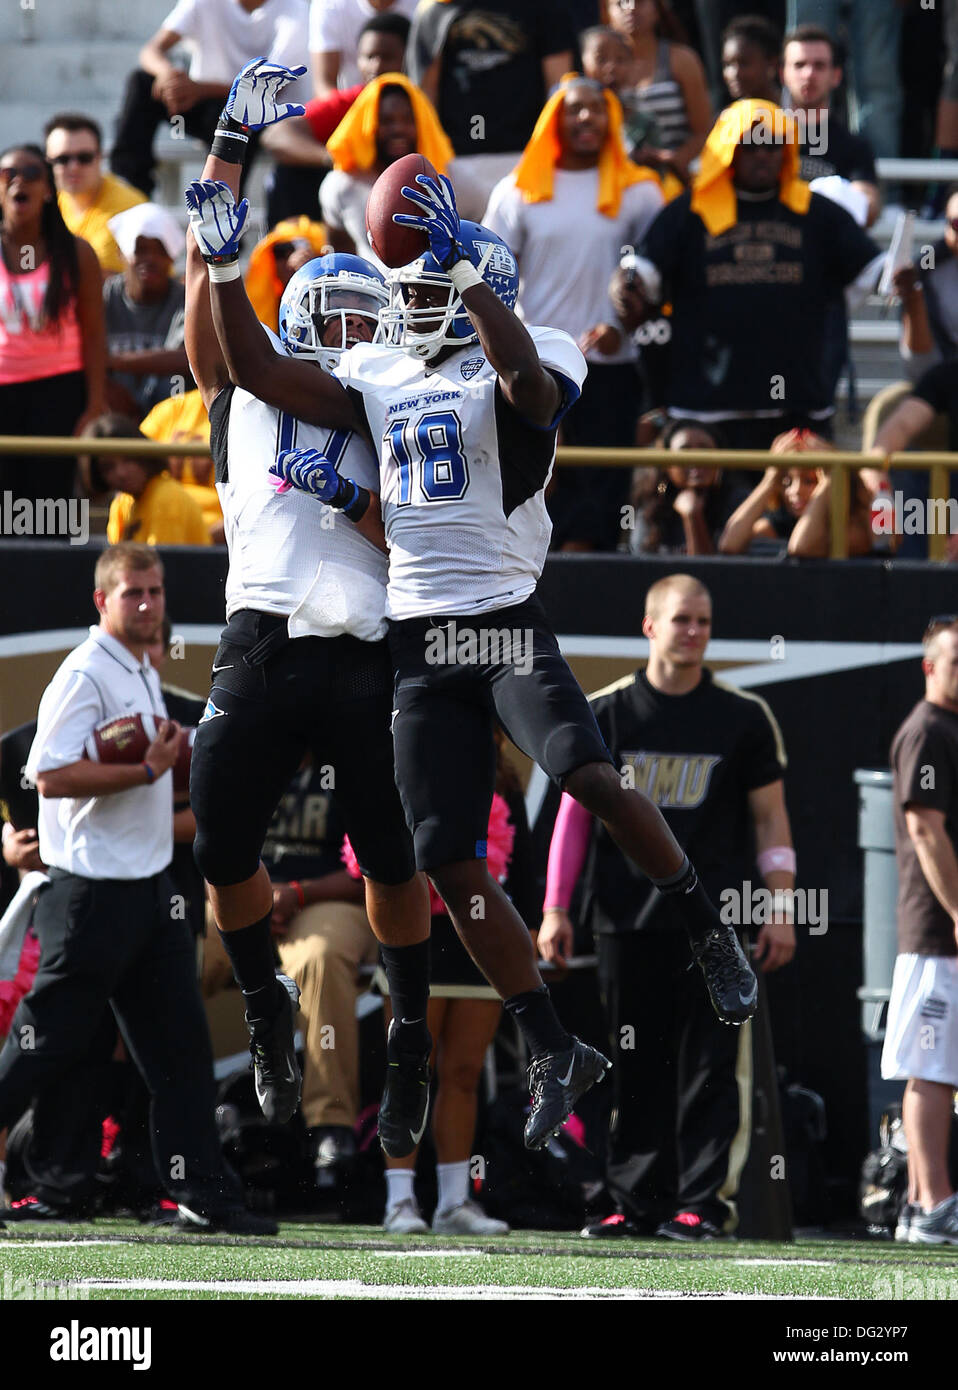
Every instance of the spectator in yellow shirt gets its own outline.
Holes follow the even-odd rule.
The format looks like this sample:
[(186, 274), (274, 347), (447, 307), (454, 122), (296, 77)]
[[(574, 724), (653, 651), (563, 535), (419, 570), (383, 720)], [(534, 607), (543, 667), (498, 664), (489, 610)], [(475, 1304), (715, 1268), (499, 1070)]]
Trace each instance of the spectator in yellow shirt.
[[(158, 442), (200, 442), (209, 445), (210, 423), (200, 392), (194, 390), (170, 397), (158, 403), (140, 424), (141, 433)], [(223, 543), (225, 539), (223, 517), (219, 499), (214, 483), (213, 458), (171, 456), (168, 462), (169, 472), (198, 503), (213, 543)]]
[[(211, 545), (211, 539), (198, 503), (169, 473), (164, 458), (137, 458), (114, 454), (95, 456), (91, 468), (116, 495), (111, 504), (106, 534), (111, 545), (131, 539), (149, 545)], [(109, 412), (92, 422), (86, 434), (95, 439), (146, 439), (134, 420)]]
[(143, 193), (114, 174), (103, 172), (101, 131), (96, 122), (82, 114), (62, 113), (50, 118), (45, 127), (46, 155), (53, 168), (60, 210), (69, 231), (90, 243), (96, 254), (104, 277), (126, 271), (126, 263), (107, 225), (110, 218), (147, 200)]

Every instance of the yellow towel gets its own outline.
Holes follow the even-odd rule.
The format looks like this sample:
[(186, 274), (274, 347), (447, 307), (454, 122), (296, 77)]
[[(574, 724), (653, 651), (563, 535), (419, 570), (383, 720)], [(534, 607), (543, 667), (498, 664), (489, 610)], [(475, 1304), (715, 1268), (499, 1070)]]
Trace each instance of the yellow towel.
[(372, 168), (376, 157), (376, 142), (380, 93), (385, 86), (399, 86), (408, 94), (412, 107), (417, 133), (417, 151), (432, 163), (438, 173), (445, 173), (454, 151), (435, 110), (425, 94), (404, 75), (393, 73), (377, 77), (363, 89), (327, 142), (327, 148), (336, 169), (346, 172), (366, 171)]
[[(553, 195), (553, 174), (561, 149), (558, 132), (559, 109), (565, 97), (567, 87), (580, 78), (575, 73), (564, 76), (559, 86), (544, 106), (514, 174), (516, 186), (522, 193), (525, 202), (532, 203), (551, 200)], [(635, 164), (628, 158), (622, 138), (622, 109), (617, 97), (607, 89), (603, 93), (609, 117), (608, 133), (599, 155), (599, 187), (596, 209), (612, 219), (618, 215), (624, 189), (636, 183), (647, 180), (659, 181), (652, 170)]]
[(278, 310), (284, 287), (277, 274), (273, 249), (276, 244), (298, 240), (307, 240), (313, 248), (316, 256), (320, 256), (328, 245), (328, 234), (323, 224), (312, 221), (304, 215), (279, 222), (254, 248), (251, 254), (245, 282), (247, 294), (258, 319), (275, 332), (278, 328)]
[(811, 196), (810, 186), (799, 178), (798, 132), (793, 118), (775, 104), (764, 100), (748, 99), (736, 102), (721, 112), (707, 139), (702, 153), (700, 170), (692, 182), (691, 209), (700, 216), (710, 235), (716, 236), (734, 226), (738, 220), (737, 199), (733, 183), (732, 163), (736, 149), (745, 133), (760, 122), (765, 143), (784, 143), (784, 156), (781, 169), (779, 200), (800, 215), (807, 212)]

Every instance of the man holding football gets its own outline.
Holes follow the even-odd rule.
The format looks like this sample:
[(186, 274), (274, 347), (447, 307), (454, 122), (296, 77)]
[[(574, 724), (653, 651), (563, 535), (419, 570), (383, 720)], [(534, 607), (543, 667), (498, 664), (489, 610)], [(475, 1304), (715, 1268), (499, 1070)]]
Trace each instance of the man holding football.
[[(364, 436), (380, 458), (381, 507), (390, 553), (388, 592), (389, 639), (396, 679), (393, 726), (397, 779), (419, 866), (433, 880), (472, 956), (504, 1000), (530, 1047), (533, 1107), (524, 1134), (528, 1148), (542, 1147), (586, 1090), (606, 1073), (608, 1060), (563, 1030), (538, 971), (530, 937), (513, 906), (485, 869), (485, 833), (493, 790), (495, 721), (566, 790), (603, 821), (613, 838), (663, 892), (681, 895), (682, 913), (717, 1012), (729, 1023), (741, 1023), (755, 1010), (756, 982), (733, 934), (720, 923), (689, 862), (649, 798), (623, 788), (589, 707), (563, 658), (534, 592), (550, 536), (543, 495), (554, 461), (557, 424), (579, 393), (586, 363), (568, 335), (546, 328), (527, 329), (512, 311), (519, 283), (510, 249), (492, 231), (459, 219), (451, 183), (419, 176), (419, 189), (402, 189), (417, 211), (397, 212), (392, 220), (424, 231), (429, 250), (390, 278), (390, 304), (380, 317), (387, 343), (358, 345), (344, 354), (333, 376), (316, 374), (275, 356), (259, 331), (238, 278), (238, 240), (248, 209), (215, 185), (205, 184), (206, 209), (198, 235), (211, 270), (214, 321), (232, 375), (271, 393), (282, 383), (299, 418)], [(335, 509), (370, 510), (373, 495), (316, 450), (280, 450), (274, 472)], [(419, 1032), (404, 1037), (398, 1064), (411, 1096), (416, 1079), (425, 1085), (428, 1042)], [(425, 1012), (427, 965), (409, 958), (401, 1018)]]
[[(194, 945), (188, 924), (176, 910), (176, 889), (168, 872), (173, 850), (173, 798), (171, 770), (177, 754), (179, 726), (168, 720), (158, 677), (146, 654), (164, 615), (163, 569), (158, 553), (148, 546), (127, 542), (104, 550), (96, 563), (94, 601), (101, 619), (86, 641), (65, 658), (40, 701), (37, 732), (24, 770), (40, 791), (39, 850), (52, 882), (37, 901), (34, 922), (42, 954), (32, 989), (18, 1007), (0, 1058), (0, 1132), (7, 1130), (45, 1085), (85, 1056), (109, 1003), (131, 1055), (151, 1091), (151, 1134), (156, 1171), (179, 1208), (181, 1223), (188, 1228), (246, 1234), (275, 1234), (277, 1223), (245, 1211), (238, 1180), (224, 1168), (214, 1119), (215, 1099), (211, 1045), (196, 979)], [(150, 714), (157, 722), (157, 735), (136, 762), (99, 762), (85, 755), (86, 740), (104, 720)]]

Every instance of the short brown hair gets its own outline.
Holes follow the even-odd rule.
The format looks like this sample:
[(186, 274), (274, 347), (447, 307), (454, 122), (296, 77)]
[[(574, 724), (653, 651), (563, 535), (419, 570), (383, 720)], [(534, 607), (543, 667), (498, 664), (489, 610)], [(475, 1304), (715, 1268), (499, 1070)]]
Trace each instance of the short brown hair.
[(101, 129), (97, 122), (90, 117), (80, 113), (68, 112), (61, 112), (50, 118), (44, 127), (44, 139), (48, 139), (53, 130), (62, 129), (70, 133), (86, 131), (92, 134), (96, 141), (98, 150), (102, 150), (102, 134)]
[(784, 61), (785, 50), (791, 43), (826, 43), (830, 48), (832, 66), (837, 67), (842, 66), (843, 52), (837, 40), (824, 27), (810, 23), (800, 25), (785, 34), (782, 44), (782, 57)]
[(160, 555), (154, 547), (131, 541), (126, 541), (108, 547), (102, 551), (96, 563), (94, 580), (95, 589), (110, 593), (120, 581), (123, 574), (130, 571), (137, 572), (145, 571), (156, 567), (163, 571), (163, 565)]
[(686, 595), (705, 596), (711, 603), (711, 596), (706, 586), (692, 575), (679, 573), (669, 575), (653, 584), (647, 592), (645, 602), (645, 615), (656, 618), (660, 612), (667, 594), (674, 589)]

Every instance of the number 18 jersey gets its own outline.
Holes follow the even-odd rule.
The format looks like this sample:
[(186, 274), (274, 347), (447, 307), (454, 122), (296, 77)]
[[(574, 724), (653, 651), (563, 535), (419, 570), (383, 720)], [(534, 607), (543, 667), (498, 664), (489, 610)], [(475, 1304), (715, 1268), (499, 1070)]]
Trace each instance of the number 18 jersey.
[(431, 614), (476, 614), (521, 602), (533, 592), (545, 560), (552, 528), (543, 496), (554, 464), (557, 422), (578, 396), (588, 368), (573, 339), (559, 330), (532, 326), (529, 330), (543, 365), (550, 370), (562, 390), (562, 403), (550, 425), (540, 429), (524, 421), (503, 395), (496, 372), (477, 344), (469, 344), (433, 368), (393, 348), (361, 343), (344, 353), (334, 373), (347, 388), (379, 454), (381, 503), (389, 553), (387, 616), (398, 620)]

